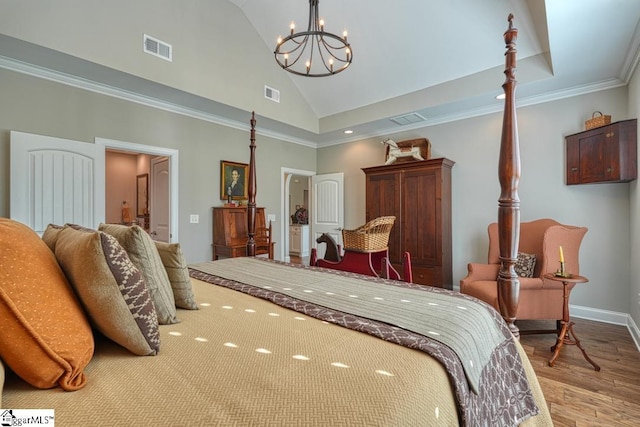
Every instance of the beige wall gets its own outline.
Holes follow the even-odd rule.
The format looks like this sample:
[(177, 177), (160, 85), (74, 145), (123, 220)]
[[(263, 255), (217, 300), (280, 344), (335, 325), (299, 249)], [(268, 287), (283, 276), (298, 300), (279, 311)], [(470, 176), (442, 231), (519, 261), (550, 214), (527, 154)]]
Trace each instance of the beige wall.
[[(31, 0), (3, 0), (0, 16), (0, 33), (96, 63), (120, 71), (247, 111), (260, 111), (262, 116), (279, 120), (310, 131), (318, 131), (318, 118), (296, 88), (292, 79), (276, 65), (270, 50), (264, 49), (264, 42), (237, 6), (227, 1), (193, 0), (182, 2), (171, 0), (138, 1), (122, 0), (57, 0), (53, 1)], [(143, 52), (143, 32), (173, 46), (173, 61), (169, 62)], [(280, 104), (264, 99), (264, 85), (281, 90)], [(237, 79), (238, 70), (242, 70), (242, 79)]]
[[(572, 294), (571, 304), (625, 313), (629, 312), (630, 259), (628, 255), (631, 243), (629, 228), (630, 213), (629, 192), (630, 184), (599, 184), (575, 186), (565, 186), (565, 166), (564, 136), (584, 130), (584, 122), (594, 110), (603, 110), (617, 120), (628, 119), (626, 87), (518, 109), (519, 134), (522, 174), (519, 187), (522, 221), (548, 217), (569, 224), (589, 227), (581, 251), (581, 273), (591, 279), (588, 284), (578, 286)], [(446, 157), (456, 162), (452, 170), (453, 238), (453, 274), (455, 287), (466, 274), (466, 263), (486, 261), (488, 244), (486, 228), (489, 223), (497, 220), (497, 202), (500, 192), (497, 167), (502, 121), (502, 113), (489, 115), (337, 146), (318, 149), (318, 173), (345, 171), (345, 228), (355, 227), (365, 222), (365, 178), (361, 168), (383, 163), (384, 147), (378, 142), (387, 136), (398, 140), (427, 137), (432, 143), (432, 157)]]
[(295, 213), (296, 209), (296, 206), (304, 207), (308, 209), (310, 207), (307, 205), (308, 199), (305, 199), (305, 190), (308, 196), (309, 181), (309, 177), (294, 175), (290, 182), (289, 190), (290, 210), (291, 214)]
[(137, 164), (137, 156), (129, 154), (107, 152), (105, 156), (105, 173), (106, 177), (105, 186), (105, 222), (110, 223), (120, 223), (122, 219), (122, 205), (125, 201), (129, 207), (132, 216), (135, 216), (136, 202), (136, 186)]
[[(14, 130), (93, 143), (95, 137), (175, 149), (179, 149), (179, 236), (188, 262), (199, 262), (211, 259), (211, 207), (223, 204), (219, 194), (220, 160), (226, 160), (249, 163), (249, 132), (230, 128), (200, 120), (9, 71), (0, 68), (0, 144), (0, 216), (9, 217), (9, 131)], [(273, 225), (275, 235), (280, 235), (281, 167), (314, 171), (316, 167), (316, 154), (314, 149), (259, 135), (259, 120), (256, 153), (258, 184), (257, 204), (266, 208), (267, 213), (274, 213), (278, 219)], [(199, 214), (201, 223), (189, 224), (189, 214)], [(251, 116), (247, 112), (247, 125)]]
[[(0, 70), (0, 184), (0, 216), (9, 216), (9, 129), (91, 142), (97, 137), (177, 149), (180, 154), (179, 236), (189, 262), (205, 261), (211, 257), (211, 206), (219, 205), (219, 160), (248, 162), (248, 132), (226, 127), (5, 70)], [(601, 184), (570, 186), (564, 184), (564, 136), (581, 130), (593, 110), (603, 110), (618, 120), (634, 117), (637, 110), (637, 84), (635, 80), (631, 87), (633, 101), (627, 98), (627, 88), (620, 88), (549, 103), (518, 108), (522, 164), (520, 190), (522, 221), (549, 216), (565, 223), (589, 227), (581, 252), (582, 274), (590, 278), (589, 284), (579, 285), (572, 295), (572, 304), (595, 309), (638, 315), (638, 283), (631, 284), (631, 259), (628, 255), (637, 232), (637, 220), (631, 221), (630, 193), (637, 213), (636, 184)], [(425, 137), (431, 140), (433, 157), (444, 156), (456, 161), (453, 171), (453, 272), (455, 285), (466, 273), (466, 264), (471, 261), (484, 261), (487, 248), (486, 225), (496, 219), (499, 188), (497, 177), (497, 163), (502, 114), (491, 115), (386, 136), (399, 140)], [(384, 151), (379, 138), (316, 150), (258, 135), (257, 148), (258, 203), (280, 219), (281, 167), (329, 173), (342, 171), (345, 175), (345, 227), (351, 228), (364, 223), (364, 175), (359, 168), (382, 164)], [(189, 214), (200, 214), (200, 224), (189, 224)], [(281, 234), (278, 220), (274, 225), (276, 235)]]

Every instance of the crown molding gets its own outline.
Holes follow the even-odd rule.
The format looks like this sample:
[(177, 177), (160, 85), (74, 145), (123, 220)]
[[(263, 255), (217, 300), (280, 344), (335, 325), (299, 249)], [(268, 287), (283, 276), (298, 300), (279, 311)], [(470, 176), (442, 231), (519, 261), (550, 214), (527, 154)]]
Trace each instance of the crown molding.
[[(83, 78), (0, 55), (0, 67), (12, 71), (131, 102), (238, 130), (250, 131), (249, 124), (171, 102)], [(263, 136), (315, 149), (359, 141), (364, 139), (381, 137), (400, 132), (404, 132), (500, 112), (503, 108), (501, 103), (493, 103), (437, 116), (430, 116), (426, 121), (401, 127), (387, 127), (364, 133), (356, 133), (346, 138), (336, 138), (325, 143), (299, 137), (266, 128), (255, 129), (257, 134)], [(640, 37), (634, 37), (635, 56), (628, 55), (623, 79), (611, 79), (604, 81), (526, 96), (517, 99), (518, 108), (554, 101), (618, 87), (626, 85), (632, 72), (640, 61)]]

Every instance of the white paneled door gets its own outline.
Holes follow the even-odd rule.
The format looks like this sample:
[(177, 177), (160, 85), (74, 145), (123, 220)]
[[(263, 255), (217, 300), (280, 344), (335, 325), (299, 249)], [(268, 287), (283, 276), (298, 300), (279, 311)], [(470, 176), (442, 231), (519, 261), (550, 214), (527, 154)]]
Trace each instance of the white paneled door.
[(315, 175), (311, 177), (312, 182), (311, 219), (311, 233), (312, 247), (317, 248), (317, 252), (318, 258), (323, 258), (326, 248), (325, 244), (317, 245), (316, 240), (322, 233), (328, 233), (338, 244), (342, 244), (342, 240), (341, 231), (344, 226), (344, 173), (335, 173), (333, 174)]
[(104, 221), (105, 207), (105, 151), (103, 145), (12, 131), (10, 137), (10, 214), (11, 218), (28, 225), (41, 235), (49, 223), (58, 224), (72, 223), (95, 229)]

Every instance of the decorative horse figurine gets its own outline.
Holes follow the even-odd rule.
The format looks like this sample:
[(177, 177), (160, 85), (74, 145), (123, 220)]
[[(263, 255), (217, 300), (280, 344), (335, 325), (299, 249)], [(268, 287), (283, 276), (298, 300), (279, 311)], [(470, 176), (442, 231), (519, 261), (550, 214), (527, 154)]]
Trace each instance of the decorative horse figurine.
[(326, 249), (324, 257), (324, 260), (332, 261), (336, 262), (340, 262), (342, 258), (340, 255), (338, 246), (334, 239), (327, 233), (323, 233), (323, 234), (319, 236), (316, 240), (317, 243), (326, 243)]
[(394, 163), (398, 158), (403, 157), (412, 157), (416, 160), (424, 160), (420, 152), (420, 147), (415, 146), (404, 148), (399, 147), (395, 141), (390, 138), (388, 138), (380, 142), (384, 145), (388, 145), (389, 149), (388, 157), (385, 163), (387, 165)]

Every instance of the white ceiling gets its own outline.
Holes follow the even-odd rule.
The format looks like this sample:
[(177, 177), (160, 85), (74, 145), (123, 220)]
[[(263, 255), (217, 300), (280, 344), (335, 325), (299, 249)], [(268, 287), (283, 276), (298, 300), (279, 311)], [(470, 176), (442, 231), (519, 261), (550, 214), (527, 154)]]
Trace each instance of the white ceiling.
[[(313, 78), (289, 75), (320, 119), (320, 143), (338, 139), (345, 127), (354, 128), (360, 136), (395, 130), (389, 117), (417, 111), (432, 124), (466, 115), (481, 114), (503, 108), (492, 98), (500, 92), (503, 80), (504, 57), (497, 39), (507, 28), (507, 15), (515, 14), (514, 26), (519, 30), (517, 43), (518, 59), (517, 81), (520, 105), (554, 99), (626, 84), (638, 59), (640, 0), (449, 0), (443, 1), (405, 0), (383, 1), (361, 0), (321, 0), (318, 11), (325, 21), (325, 30), (339, 34), (347, 28), (353, 52), (353, 64), (346, 70), (331, 77)], [(296, 22), (297, 30), (306, 29), (309, 7), (308, 0), (230, 0), (240, 8), (265, 42), (265, 48), (273, 51), (277, 37), (286, 33), (292, 20)]]

